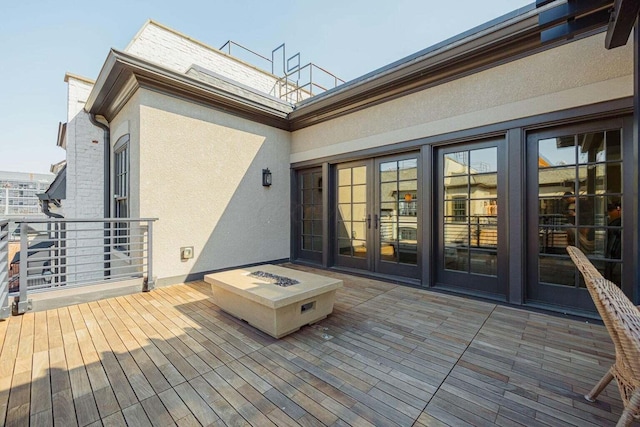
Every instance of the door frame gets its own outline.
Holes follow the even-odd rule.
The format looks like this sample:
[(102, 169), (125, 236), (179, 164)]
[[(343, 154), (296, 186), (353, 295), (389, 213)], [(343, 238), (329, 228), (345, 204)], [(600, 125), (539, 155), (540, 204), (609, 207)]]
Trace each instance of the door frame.
[[(414, 279), (421, 279), (421, 260), (423, 243), (422, 238), (423, 218), (420, 199), (422, 186), (421, 153), (418, 151), (378, 157), (374, 159), (374, 169), (373, 173), (374, 177), (373, 185), (374, 195), (372, 210), (374, 217), (373, 266), (375, 272), (382, 274), (392, 275), (406, 277)], [(381, 182), (379, 171), (381, 164), (396, 161), (416, 159), (416, 193), (417, 197), (416, 210), (416, 264), (404, 264), (397, 262), (387, 262), (381, 259), (381, 241), (379, 228), (374, 225), (382, 223), (380, 217), (377, 222), (375, 215), (379, 216), (379, 209), (381, 202), (380, 186)]]
[[(333, 170), (334, 179), (333, 190), (334, 197), (332, 203), (333, 209), (335, 213), (332, 223), (332, 237), (333, 261), (335, 266), (368, 271), (373, 271), (373, 262), (372, 255), (374, 234), (371, 225), (373, 218), (371, 214), (374, 195), (374, 185), (372, 185), (374, 163), (373, 159), (368, 159), (336, 164)], [(339, 171), (343, 169), (349, 169), (362, 166), (366, 167), (365, 181), (366, 189), (365, 193), (366, 197), (365, 210), (366, 220), (369, 224), (366, 228), (365, 240), (366, 244), (366, 256), (361, 258), (349, 256), (344, 256), (340, 255), (338, 226), (339, 216)]]
[[(332, 169), (332, 191), (334, 195), (332, 203), (331, 236), (332, 258), (334, 266), (366, 271), (375, 274), (405, 277), (419, 281), (421, 277), (422, 261), (422, 205), (420, 199), (422, 195), (423, 175), (421, 168), (421, 151), (412, 151), (399, 154), (395, 154), (336, 164)], [(416, 181), (418, 202), (416, 208), (417, 233), (416, 264), (387, 263), (380, 258), (379, 216), (376, 222), (376, 217), (379, 213), (380, 197), (379, 193), (380, 179), (378, 172), (380, 164), (391, 161), (396, 161), (416, 158), (417, 177)], [(339, 183), (338, 174), (341, 169), (353, 168), (359, 166), (366, 166), (366, 216), (368, 224), (366, 234), (367, 256), (363, 258), (341, 256), (338, 245), (339, 195)]]
[[(529, 305), (551, 305), (565, 307), (566, 311), (580, 313), (584, 311), (595, 312), (592, 300), (586, 288), (569, 287), (562, 285), (539, 283), (539, 242), (537, 237), (539, 226), (538, 197), (538, 158), (537, 141), (541, 139), (617, 129), (621, 130), (622, 182), (622, 207), (628, 206), (622, 218), (623, 230), (633, 230), (634, 223), (633, 181), (634, 168), (638, 166), (633, 164), (633, 130), (629, 119), (620, 117), (558, 126), (533, 130), (527, 133), (525, 138), (526, 166), (526, 223), (525, 232), (527, 237), (526, 264), (526, 282), (524, 289), (525, 303)], [(622, 289), (631, 296), (635, 287), (632, 269), (635, 264), (633, 260), (633, 238), (623, 239), (622, 250), (622, 261), (627, 267), (622, 269)]]
[[(467, 293), (504, 301), (508, 300), (509, 288), (509, 260), (508, 211), (509, 205), (507, 180), (509, 171), (507, 146), (507, 135), (492, 137), (452, 144), (441, 145), (433, 147), (432, 161), (433, 193), (432, 208), (435, 214), (432, 223), (433, 242), (432, 246), (433, 268), (433, 287), (446, 289), (451, 288), (458, 292)], [(444, 155), (450, 152), (481, 149), (495, 147), (497, 151), (497, 215), (497, 276), (490, 276), (445, 270), (443, 266), (445, 257), (444, 242), (444, 204), (443, 200), (444, 170)]]

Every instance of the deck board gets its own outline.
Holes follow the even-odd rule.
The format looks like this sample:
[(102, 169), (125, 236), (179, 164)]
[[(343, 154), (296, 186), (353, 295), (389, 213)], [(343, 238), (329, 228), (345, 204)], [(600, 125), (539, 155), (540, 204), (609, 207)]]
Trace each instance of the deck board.
[(392, 426), (463, 426), (468, 425), (529, 426), (565, 425), (584, 426), (614, 426), (623, 409), (616, 385), (611, 383), (593, 405), (581, 398), (613, 363), (613, 347), (604, 327), (596, 323), (568, 319), (341, 274), (298, 266), (291, 267), (342, 279), (345, 286), (338, 291), (333, 315), (278, 341), (220, 310), (212, 303), (210, 286), (201, 281), (11, 318), (0, 323), (0, 425), (163, 425)]

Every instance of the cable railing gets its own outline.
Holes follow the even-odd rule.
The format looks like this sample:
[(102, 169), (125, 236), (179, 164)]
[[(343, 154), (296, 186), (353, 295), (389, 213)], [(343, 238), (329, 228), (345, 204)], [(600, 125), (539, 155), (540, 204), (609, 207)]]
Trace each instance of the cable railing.
[[(62, 219), (15, 221), (19, 225), (20, 235), (19, 251), (8, 262), (8, 290), (10, 295), (14, 296), (14, 314), (24, 313), (30, 308), (28, 294), (134, 280), (140, 280), (143, 290), (151, 290), (153, 285), (152, 240), (154, 219), (109, 218), (105, 219)], [(0, 245), (0, 278), (2, 274), (2, 254)]]

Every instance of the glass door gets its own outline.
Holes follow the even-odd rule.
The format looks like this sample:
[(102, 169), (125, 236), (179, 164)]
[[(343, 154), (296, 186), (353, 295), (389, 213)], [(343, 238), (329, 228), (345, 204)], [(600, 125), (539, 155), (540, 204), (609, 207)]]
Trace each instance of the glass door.
[(418, 263), (419, 255), (420, 227), (418, 203), (418, 162), (416, 154), (395, 157), (376, 160), (376, 199), (374, 215), (375, 248), (375, 267), (378, 272), (415, 278), (419, 278)]
[(418, 158), (416, 153), (340, 165), (336, 166), (336, 182), (337, 204), (335, 225), (336, 245), (336, 265), (392, 275), (419, 278), (420, 231), (419, 220)]
[(436, 227), (436, 286), (454, 287), (467, 289), (471, 291), (499, 295), (506, 295), (506, 286), (499, 279), (501, 269), (499, 259), (501, 249), (500, 242), (503, 237), (499, 235), (499, 224), (501, 220), (501, 206), (505, 206), (502, 195), (503, 189), (498, 186), (503, 172), (498, 168), (499, 160), (499, 148), (504, 140), (500, 140), (448, 147), (437, 150), (437, 170), (438, 178), (436, 191), (437, 203), (437, 217), (434, 223)]
[(323, 235), (324, 225), (323, 216), (324, 212), (323, 201), (323, 190), (322, 169), (319, 168), (297, 171), (297, 190), (295, 227), (296, 239), (296, 258), (321, 264), (323, 260), (323, 244), (324, 240)]
[[(566, 245), (577, 246), (585, 253), (605, 277), (620, 285), (622, 281), (623, 205), (622, 133), (620, 128), (593, 131), (582, 127), (550, 130), (531, 134), (527, 137), (529, 165), (528, 189), (529, 217), (529, 267), (527, 293), (527, 301), (561, 306), (581, 310), (593, 310), (593, 305), (581, 276), (571, 261), (566, 251)], [(592, 129), (599, 124), (591, 124)]]
[(339, 165), (337, 169), (337, 191), (336, 238), (336, 265), (347, 267), (367, 270), (371, 268), (371, 251), (372, 231), (371, 199), (369, 181), (370, 183), (371, 161)]

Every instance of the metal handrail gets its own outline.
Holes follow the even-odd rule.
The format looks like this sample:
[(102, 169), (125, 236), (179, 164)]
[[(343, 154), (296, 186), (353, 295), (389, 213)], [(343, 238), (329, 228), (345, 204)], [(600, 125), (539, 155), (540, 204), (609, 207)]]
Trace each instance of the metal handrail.
[(234, 46), (239, 47), (239, 48), (272, 64), (273, 62), (272, 60), (246, 47), (238, 43), (231, 40), (229, 40), (222, 46), (221, 46), (219, 50), (224, 52), (224, 48), (227, 47), (227, 54), (233, 56), (231, 52), (231, 47)]
[[(271, 74), (278, 77), (277, 83), (281, 85), (284, 83), (285, 92), (282, 92), (282, 86), (278, 87), (278, 97), (288, 102), (291, 94), (296, 94), (294, 102), (298, 102), (308, 98), (316, 94), (336, 87), (346, 81), (327, 70), (311, 62), (303, 66), (300, 66), (300, 54), (299, 52), (290, 57), (286, 58), (286, 48), (284, 43), (272, 50), (270, 58), (260, 54), (242, 45), (231, 40), (229, 40), (221, 46), (219, 50), (225, 52), (225, 48), (228, 55), (232, 55), (232, 47), (236, 47), (269, 64), (271, 69)], [(318, 83), (314, 78), (314, 69), (333, 80), (333, 87), (326, 87)], [(278, 51), (282, 51), (282, 76), (278, 76), (275, 69), (276, 62), (275, 57)], [(301, 73), (308, 69), (308, 82), (303, 84), (298, 82)], [(295, 59), (297, 63), (291, 67), (290, 62)], [(291, 79), (293, 75), (298, 75), (298, 79)], [(318, 93), (313, 89), (319, 89)]]
[(9, 236), (9, 224), (8, 220), (0, 220), (0, 319), (8, 318), (11, 312), (8, 297), (9, 283), (9, 262), (8, 258)]
[[(31, 308), (27, 295), (31, 292), (43, 292), (67, 288), (109, 283), (130, 279), (142, 279), (142, 291), (152, 290), (154, 284), (152, 250), (153, 223), (158, 218), (119, 218), (87, 219), (49, 218), (15, 221), (20, 227), (20, 256), (16, 263), (7, 264), (9, 280), (7, 287), (15, 295), (13, 307), (14, 314), (22, 314)], [(28, 232), (34, 224), (46, 224), (46, 231)], [(2, 249), (0, 245), (0, 262), (2, 259)], [(0, 263), (0, 280), (2, 277), (2, 267)]]
[[(281, 84), (280, 89), (282, 89), (282, 83), (284, 83), (285, 92), (279, 94), (281, 99), (288, 100), (291, 94), (296, 94), (294, 102), (297, 102), (306, 99), (315, 95), (314, 88), (318, 88), (322, 92), (332, 89), (321, 85), (314, 80), (313, 69), (320, 71), (333, 80), (333, 88), (345, 82), (345, 81), (323, 68), (312, 63), (309, 63), (305, 65), (285, 74), (285, 75), (278, 80)], [(300, 84), (299, 79), (301, 73), (306, 72), (305, 70), (308, 70), (308, 83)], [(298, 79), (295, 82), (290, 79), (294, 75), (298, 75)], [(292, 86), (291, 90), (287, 89)], [(303, 92), (302, 96), (299, 92)]]
[[(144, 222), (157, 221), (159, 218), (116, 218), (110, 217), (112, 218), (89, 219), (83, 218), (54, 218), (19, 220), (15, 220), (15, 224), (30, 223), (101, 223), (108, 222), (131, 223), (135, 222), (140, 223)], [(104, 229), (100, 229), (101, 231)]]

